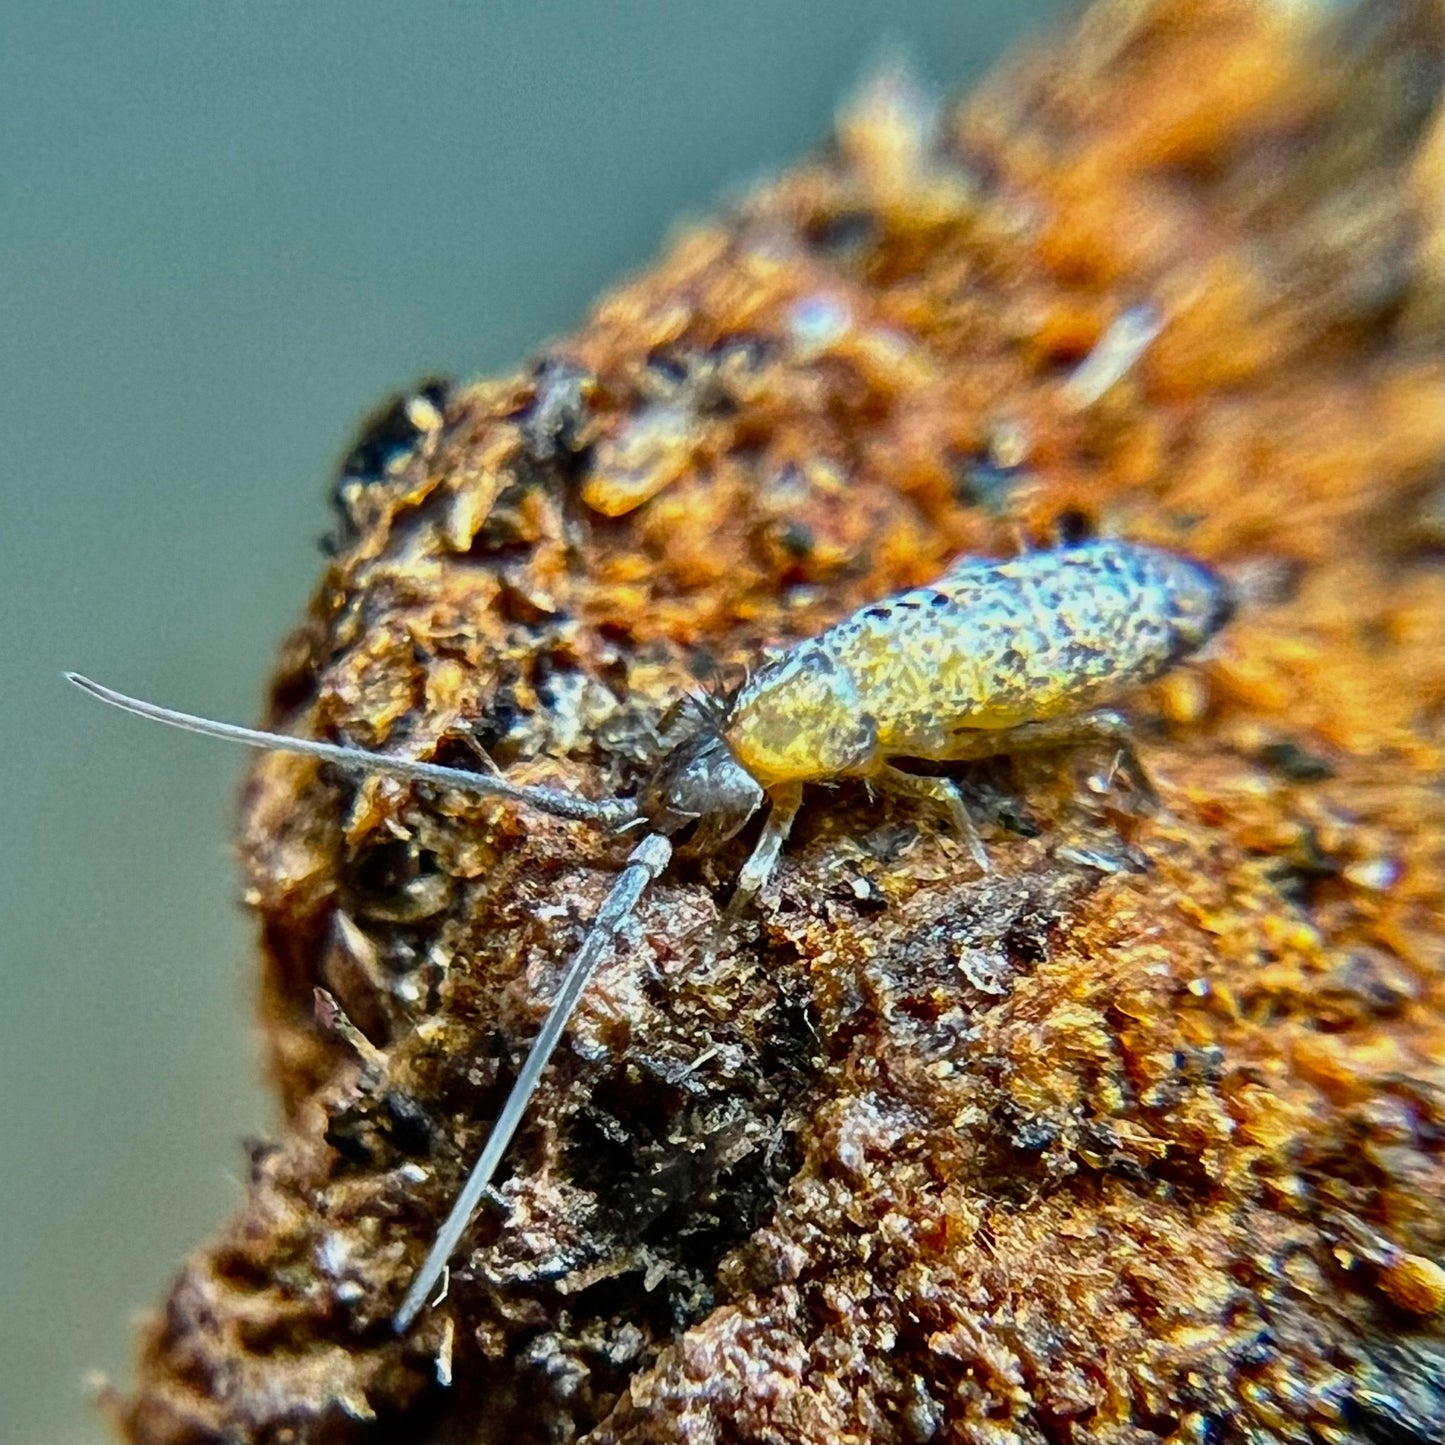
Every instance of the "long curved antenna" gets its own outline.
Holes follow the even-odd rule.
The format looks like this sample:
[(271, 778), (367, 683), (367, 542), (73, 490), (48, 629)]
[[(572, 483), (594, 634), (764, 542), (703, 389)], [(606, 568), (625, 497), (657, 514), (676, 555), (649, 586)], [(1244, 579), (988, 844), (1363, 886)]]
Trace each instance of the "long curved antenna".
[(633, 824), (639, 815), (635, 804), (621, 799), (594, 801), (561, 790), (513, 785), (497, 776), (240, 726), (173, 710), (123, 694), (71, 671), (64, 673), (66, 679), (91, 696), (127, 712), (177, 728), (240, 743), (260, 750), (289, 752), (315, 757), (355, 773), (383, 774), (517, 803), (551, 815), (611, 829)]
[(395, 1333), (404, 1334), (425, 1305), (459, 1243), (527, 1109), (542, 1074), (563, 1033), (582, 992), (610, 942), (638, 904), (647, 886), (659, 876), (671, 858), (672, 846), (664, 835), (654, 832), (633, 849), (576, 955), (568, 966), (560, 988), (483, 1149), (393, 1319)]

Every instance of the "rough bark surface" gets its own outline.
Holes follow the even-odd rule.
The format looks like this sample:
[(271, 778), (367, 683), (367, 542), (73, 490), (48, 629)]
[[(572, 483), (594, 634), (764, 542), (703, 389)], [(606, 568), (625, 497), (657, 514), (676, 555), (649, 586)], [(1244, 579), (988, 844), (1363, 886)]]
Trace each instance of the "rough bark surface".
[[(480, 746), (512, 777), (602, 794), (636, 789), (675, 699), (971, 552), (996, 553), (1089, 528), (1172, 545), (1222, 566), (1246, 603), (1209, 657), (1131, 700), (1141, 751), (1164, 805), (1148, 814), (1099, 754), (1023, 757), (955, 770), (987, 833), (994, 872), (982, 878), (935, 818), (852, 786), (812, 790), (775, 883), (731, 945), (705, 963), (701, 943), (751, 838), (678, 859), (592, 986), (438, 1304), (400, 1341), (387, 1325), (628, 842), (502, 807), (266, 756), (247, 787), (241, 845), (264, 947), (264, 1016), (286, 1130), (254, 1155), (245, 1208), (184, 1270), (146, 1335), (137, 1390), (114, 1408), (135, 1442), (862, 1442), (1435, 1441), (1445, 1429), (1441, 883), (1442, 531), (1441, 7), (1379, 3), (1346, 15), (1214, 0), (1099, 6), (962, 104), (934, 115), (900, 76), (884, 77), (843, 116), (829, 151), (700, 227), (517, 377), (421, 391), (374, 417), (341, 470), (334, 555), (274, 680), (273, 725), (467, 766)], [(1081, 401), (1074, 369), (1123, 309), (1147, 302), (1164, 327), (1137, 367), (1097, 399)]]

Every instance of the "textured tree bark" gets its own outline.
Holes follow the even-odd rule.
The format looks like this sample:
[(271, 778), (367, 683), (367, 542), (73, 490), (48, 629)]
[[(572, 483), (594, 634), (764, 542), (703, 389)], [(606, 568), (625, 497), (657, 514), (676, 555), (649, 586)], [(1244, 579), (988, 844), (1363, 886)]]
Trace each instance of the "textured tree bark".
[[(955, 770), (987, 834), (994, 872), (982, 878), (934, 817), (849, 787), (810, 791), (778, 878), (733, 944), (705, 962), (703, 942), (752, 835), (674, 865), (589, 991), (439, 1303), (400, 1341), (387, 1322), (505, 1094), (554, 986), (631, 842), (489, 804), (264, 756), (247, 786), (241, 844), (263, 945), (266, 1026), (286, 1130), (255, 1157), (244, 1211), (188, 1263), (145, 1336), (137, 1391), (113, 1408), (132, 1441), (1034, 1442), (1437, 1440), (1445, 1426), (1441, 891), (1443, 169), (1438, 4), (1374, 4), (1347, 16), (1212, 0), (1096, 7), (957, 108), (933, 114), (901, 76), (885, 76), (842, 117), (833, 147), (678, 242), (529, 369), (502, 381), (424, 388), (374, 417), (339, 477), (334, 554), (274, 680), (272, 725), (466, 766), (478, 744), (513, 778), (606, 794), (638, 787), (677, 697), (971, 552), (999, 553), (1088, 527), (1179, 547), (1226, 569), (1245, 605), (1210, 657), (1133, 700), (1138, 742), (1164, 806), (1149, 814), (1100, 755), (1028, 756)], [(1142, 305), (1162, 326), (1138, 363), (1103, 391), (1074, 369), (1125, 309)]]

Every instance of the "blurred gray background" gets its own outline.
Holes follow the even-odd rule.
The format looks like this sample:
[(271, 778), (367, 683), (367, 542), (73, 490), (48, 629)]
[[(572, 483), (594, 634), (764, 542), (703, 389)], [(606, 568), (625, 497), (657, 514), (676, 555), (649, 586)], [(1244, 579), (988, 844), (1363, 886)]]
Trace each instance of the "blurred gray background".
[(242, 1136), (266, 1133), (273, 1118), (256, 1080), (249, 932), (229, 851), (238, 753), (108, 713), (62, 684), (68, 666), (161, 700), (239, 720), (254, 717), (276, 644), (300, 613), (318, 573), (325, 486), (356, 422), (388, 392), (426, 374), (505, 372), (577, 322), (603, 287), (654, 256), (677, 221), (797, 157), (826, 133), (834, 107), (893, 41), (925, 79), (951, 91), (975, 76), (1052, 8), (1047, 0), (920, 0), (550, 3), (230, 3), (9, 0), (0, 23), (0, 723), (0, 982), (0, 1439), (19, 1445), (79, 1445), (107, 1437), (84, 1392), (89, 1371), (128, 1378), (134, 1310), (155, 1303), (180, 1259), (234, 1209), (240, 1194)]

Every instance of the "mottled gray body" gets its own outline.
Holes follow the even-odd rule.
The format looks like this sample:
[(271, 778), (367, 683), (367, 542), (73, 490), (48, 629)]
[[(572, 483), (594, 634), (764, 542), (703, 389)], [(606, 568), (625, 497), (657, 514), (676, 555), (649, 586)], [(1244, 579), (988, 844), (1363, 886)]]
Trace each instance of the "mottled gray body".
[(1221, 591), (1216, 579), (1190, 560), (1155, 549), (1119, 542), (1101, 542), (1004, 561), (964, 559), (931, 586), (914, 589), (853, 615), (818, 639), (854, 676), (859, 708), (878, 720), (880, 743), (903, 755), (942, 757), (959, 729), (999, 729), (1092, 708), (1160, 674), (1217, 627)]
[(962, 559), (934, 583), (867, 606), (758, 672), (736, 699), (726, 733), (740, 764), (764, 787), (845, 773), (867, 773), (889, 756), (945, 760), (979, 753), (977, 735), (1085, 713), (1161, 673), (1213, 635), (1229, 615), (1228, 591), (1218, 577), (1192, 559), (1154, 547), (1121, 541), (1101, 541), (999, 561)]

